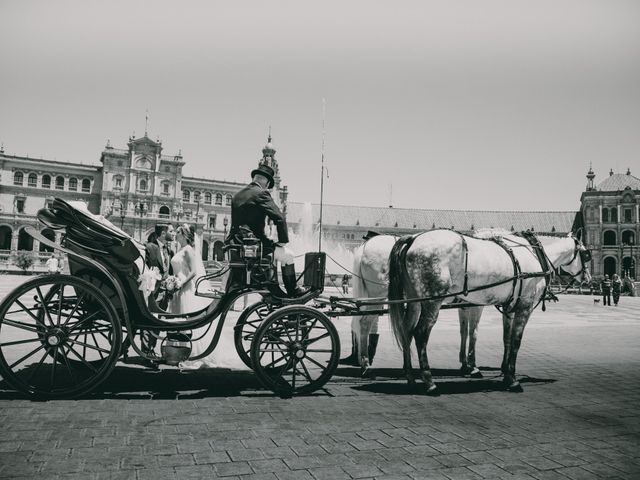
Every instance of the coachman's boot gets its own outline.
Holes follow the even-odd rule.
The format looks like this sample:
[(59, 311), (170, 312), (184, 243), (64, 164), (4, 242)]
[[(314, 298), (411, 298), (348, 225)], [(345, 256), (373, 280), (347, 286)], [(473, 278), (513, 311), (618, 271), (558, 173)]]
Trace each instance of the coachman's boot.
[(352, 346), (351, 354), (349, 356), (339, 360), (339, 364), (347, 365), (358, 366), (359, 364), (357, 349), (357, 341), (355, 333), (352, 330), (351, 334)]
[(369, 361), (369, 365), (372, 365), (376, 352), (378, 344), (379, 338), (379, 334), (370, 334), (369, 336), (368, 355)]
[(288, 295), (293, 298), (299, 297), (306, 293), (309, 290), (302, 289), (297, 286), (297, 279), (295, 271), (295, 267), (292, 263), (287, 265), (282, 265), (281, 269), (283, 282)]

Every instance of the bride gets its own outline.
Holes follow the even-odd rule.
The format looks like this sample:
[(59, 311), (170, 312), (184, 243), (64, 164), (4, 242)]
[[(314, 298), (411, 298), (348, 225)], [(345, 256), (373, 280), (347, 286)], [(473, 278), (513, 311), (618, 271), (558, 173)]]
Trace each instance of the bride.
[[(193, 312), (204, 309), (211, 303), (211, 298), (196, 296), (196, 282), (206, 273), (196, 236), (194, 227), (186, 223), (179, 226), (176, 230), (176, 240), (178, 244), (178, 250), (172, 258), (171, 263), (173, 274), (181, 281), (181, 286), (174, 294), (169, 306), (169, 311), (176, 314)], [(201, 354), (209, 345), (215, 331), (213, 326), (207, 325), (192, 331), (192, 357)], [(221, 366), (220, 362), (212, 354), (200, 360), (180, 362), (180, 369), (194, 369), (202, 367), (208, 367), (213, 368)]]

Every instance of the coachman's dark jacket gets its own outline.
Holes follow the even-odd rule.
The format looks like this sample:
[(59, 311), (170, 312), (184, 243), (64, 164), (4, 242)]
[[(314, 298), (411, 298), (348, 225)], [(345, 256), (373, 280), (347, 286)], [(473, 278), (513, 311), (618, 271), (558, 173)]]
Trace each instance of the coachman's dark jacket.
[(235, 244), (236, 236), (241, 234), (240, 226), (246, 225), (262, 243), (264, 253), (269, 253), (273, 251), (275, 243), (267, 237), (264, 230), (266, 217), (272, 220), (277, 229), (279, 243), (289, 243), (287, 225), (283, 214), (273, 200), (268, 190), (264, 189), (256, 183), (252, 182), (233, 196), (231, 208), (231, 227), (226, 242)]

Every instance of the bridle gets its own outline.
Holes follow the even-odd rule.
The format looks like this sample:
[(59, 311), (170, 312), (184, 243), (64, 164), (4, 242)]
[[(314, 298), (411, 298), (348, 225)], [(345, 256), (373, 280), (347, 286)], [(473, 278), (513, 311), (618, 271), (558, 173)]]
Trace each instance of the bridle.
[[(591, 260), (592, 256), (590, 250), (587, 249), (578, 238), (572, 237), (575, 243), (574, 255), (568, 263), (564, 265), (561, 265), (556, 268), (551, 264), (554, 269), (556, 274), (562, 273), (571, 277), (574, 282), (577, 276), (584, 275), (587, 271), (586, 264)], [(581, 266), (580, 270), (575, 274), (570, 273), (563, 267), (571, 265), (575, 260), (579, 255)]]

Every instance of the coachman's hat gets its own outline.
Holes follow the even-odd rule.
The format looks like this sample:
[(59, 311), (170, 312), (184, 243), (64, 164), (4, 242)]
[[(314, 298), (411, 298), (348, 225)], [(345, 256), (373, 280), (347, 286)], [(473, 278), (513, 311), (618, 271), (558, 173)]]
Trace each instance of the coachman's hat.
[(268, 179), (268, 187), (269, 189), (273, 188), (274, 184), (274, 170), (269, 166), (265, 164), (261, 164), (255, 169), (251, 171), (251, 177), (257, 174), (261, 175)]

